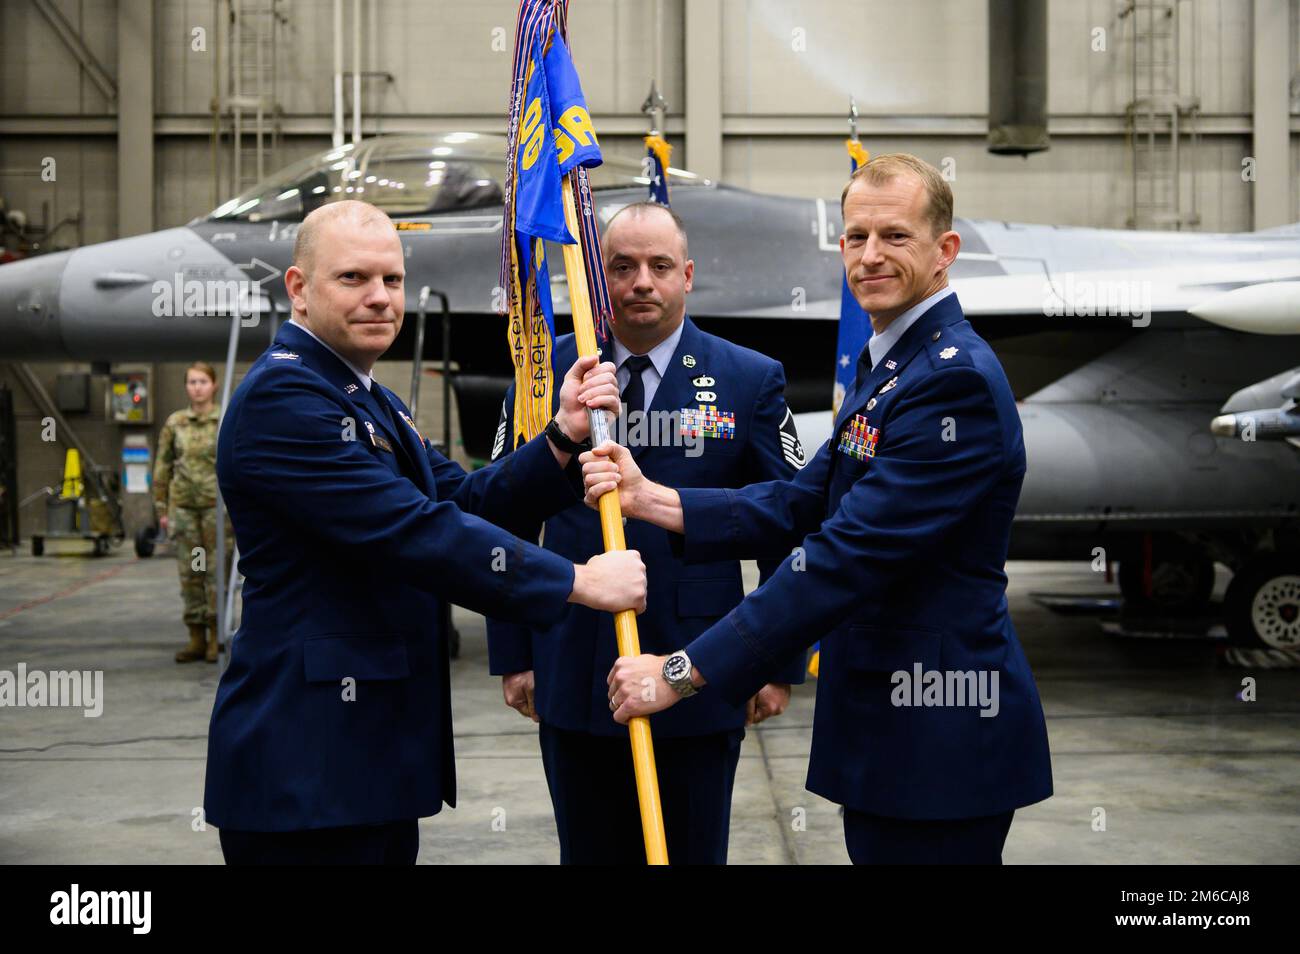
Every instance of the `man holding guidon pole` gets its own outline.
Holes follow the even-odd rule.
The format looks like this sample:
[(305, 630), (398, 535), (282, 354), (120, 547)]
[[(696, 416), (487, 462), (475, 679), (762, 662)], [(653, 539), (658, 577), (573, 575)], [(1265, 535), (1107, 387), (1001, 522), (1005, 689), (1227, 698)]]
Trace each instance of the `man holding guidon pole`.
[(1036, 685), (1007, 611), (1005, 566), (1011, 526), (1027, 464), (1020, 420), (1008, 382), (996, 356), (965, 319), (946, 275), (962, 243), (952, 224), (952, 192), (937, 169), (912, 155), (875, 156), (854, 173), (842, 196), (844, 267), (857, 301), (869, 313), (874, 334), (858, 356), (855, 380), (837, 416), (832, 437), (796, 478), (735, 489), (670, 488), (646, 480), (629, 451), (609, 443), (583, 456), (589, 501), (617, 488), (629, 514), (673, 532), (686, 561), (787, 556), (770, 581), (709, 629), (671, 655), (620, 658), (610, 673), (610, 698), (619, 722), (660, 711), (680, 701), (679, 683), (737, 704), (754, 692), (794, 652), (821, 638), (821, 664), (807, 788), (843, 805), (847, 852), (855, 863), (999, 863), (1014, 811), (1052, 794), (1047, 734)]
[[(555, 334), (543, 240), (562, 243), (578, 355), (596, 356), (609, 308), (587, 169), (602, 162), (599, 147), (565, 41), (567, 0), (522, 0), (517, 24), (508, 136), (503, 243), (502, 285), (508, 293), (510, 341), (516, 368), (516, 383), (509, 432), (499, 431), (497, 453), (533, 439), (551, 416), (552, 347)], [(629, 732), (645, 855), (650, 864), (667, 864), (668, 857), (650, 727), (646, 718), (630, 719)], [(624, 550), (623, 523), (616, 494), (610, 494), (599, 508), (605, 551)], [(620, 654), (639, 654), (635, 611), (626, 610), (614, 616)], [(599, 442), (608, 437), (608, 424), (602, 411), (591, 413), (592, 436)], [(547, 428), (548, 437), (573, 453), (583, 448)]]
[[(784, 397), (784, 373), (779, 362), (701, 331), (685, 314), (695, 269), (680, 220), (666, 206), (641, 201), (620, 209), (604, 228), (603, 253), (613, 308), (608, 354), (613, 356), (625, 408), (615, 426), (648, 475), (667, 483), (739, 487), (755, 481), (789, 479), (805, 461)], [(491, 672), (502, 675), (506, 703), (541, 724), (540, 740), (564, 864), (632, 864), (644, 859), (626, 731), (611, 718), (605, 678), (617, 654), (609, 615), (575, 610), (550, 627), (487, 621)], [(667, 836), (674, 864), (726, 864), (732, 792), (744, 729), (784, 710), (792, 683), (804, 681), (803, 653), (798, 653), (758, 693), (739, 706), (707, 693), (653, 719)], [(689, 566), (673, 555), (667, 532), (639, 521), (627, 527), (627, 539), (646, 563), (649, 585), (647, 609), (638, 622), (647, 652), (667, 653), (686, 643), (739, 603), (743, 595), (740, 563), (734, 559)], [(601, 551), (600, 522), (580, 502), (545, 522), (544, 548), (570, 559), (584, 560)], [(577, 353), (573, 335), (556, 342), (555, 366), (565, 367)], [(510, 433), (513, 395), (507, 396), (498, 433)], [(769, 577), (780, 561), (761, 563), (762, 579)]]

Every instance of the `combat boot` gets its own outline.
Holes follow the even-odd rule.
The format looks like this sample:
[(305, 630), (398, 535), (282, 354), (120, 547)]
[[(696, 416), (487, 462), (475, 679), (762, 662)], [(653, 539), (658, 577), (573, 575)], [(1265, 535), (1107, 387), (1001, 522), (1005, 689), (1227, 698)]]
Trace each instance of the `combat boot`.
[(205, 627), (201, 624), (188, 624), (189, 634), (189, 643), (187, 647), (177, 652), (174, 658), (177, 663), (185, 663), (199, 660), (205, 658), (206, 646), (206, 638)]
[(217, 628), (217, 623), (214, 621), (209, 621), (207, 625), (207, 634), (205, 658), (208, 663), (215, 663), (218, 661), (219, 646)]

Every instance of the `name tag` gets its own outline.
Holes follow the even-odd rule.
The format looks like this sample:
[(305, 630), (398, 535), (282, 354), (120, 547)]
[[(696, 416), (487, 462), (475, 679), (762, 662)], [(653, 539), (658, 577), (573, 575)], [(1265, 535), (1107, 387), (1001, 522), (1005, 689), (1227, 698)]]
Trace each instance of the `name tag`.
[(364, 422), (373, 446), (389, 453), (394, 453), (391, 445), (386, 438), (376, 432), (374, 425), (369, 421)]
[(841, 432), (837, 450), (855, 459), (864, 461), (874, 457), (879, 439), (879, 428), (871, 427), (866, 417), (857, 413), (845, 426)]
[(702, 405), (697, 408), (685, 407), (680, 410), (681, 417), (680, 430), (681, 435), (687, 437), (705, 437), (719, 439), (735, 439), (735, 412), (720, 411), (713, 405)]

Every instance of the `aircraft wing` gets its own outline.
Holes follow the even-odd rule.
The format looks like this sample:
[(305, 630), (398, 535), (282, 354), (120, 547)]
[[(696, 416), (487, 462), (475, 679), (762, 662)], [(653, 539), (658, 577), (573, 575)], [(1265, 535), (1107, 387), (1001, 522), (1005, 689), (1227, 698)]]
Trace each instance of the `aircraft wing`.
[(959, 219), (953, 223), (962, 237), (962, 251), (949, 274), (968, 317), (1042, 317), (1045, 322), (1016, 330), (1049, 330), (1056, 319), (1128, 320), (1136, 327), (1145, 327), (1152, 316), (1163, 316), (1162, 324), (1195, 327), (1204, 321), (1234, 330), (1268, 334), (1300, 334), (1300, 224), (1251, 233), (1219, 234), (1109, 230)]

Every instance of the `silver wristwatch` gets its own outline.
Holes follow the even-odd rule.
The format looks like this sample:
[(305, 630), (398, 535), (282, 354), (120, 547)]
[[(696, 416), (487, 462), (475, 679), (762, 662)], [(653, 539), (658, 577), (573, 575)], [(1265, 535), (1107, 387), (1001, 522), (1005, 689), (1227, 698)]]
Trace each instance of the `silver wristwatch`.
[(683, 698), (694, 695), (698, 690), (692, 683), (693, 666), (685, 651), (679, 650), (666, 658), (662, 670), (662, 674), (667, 684)]

